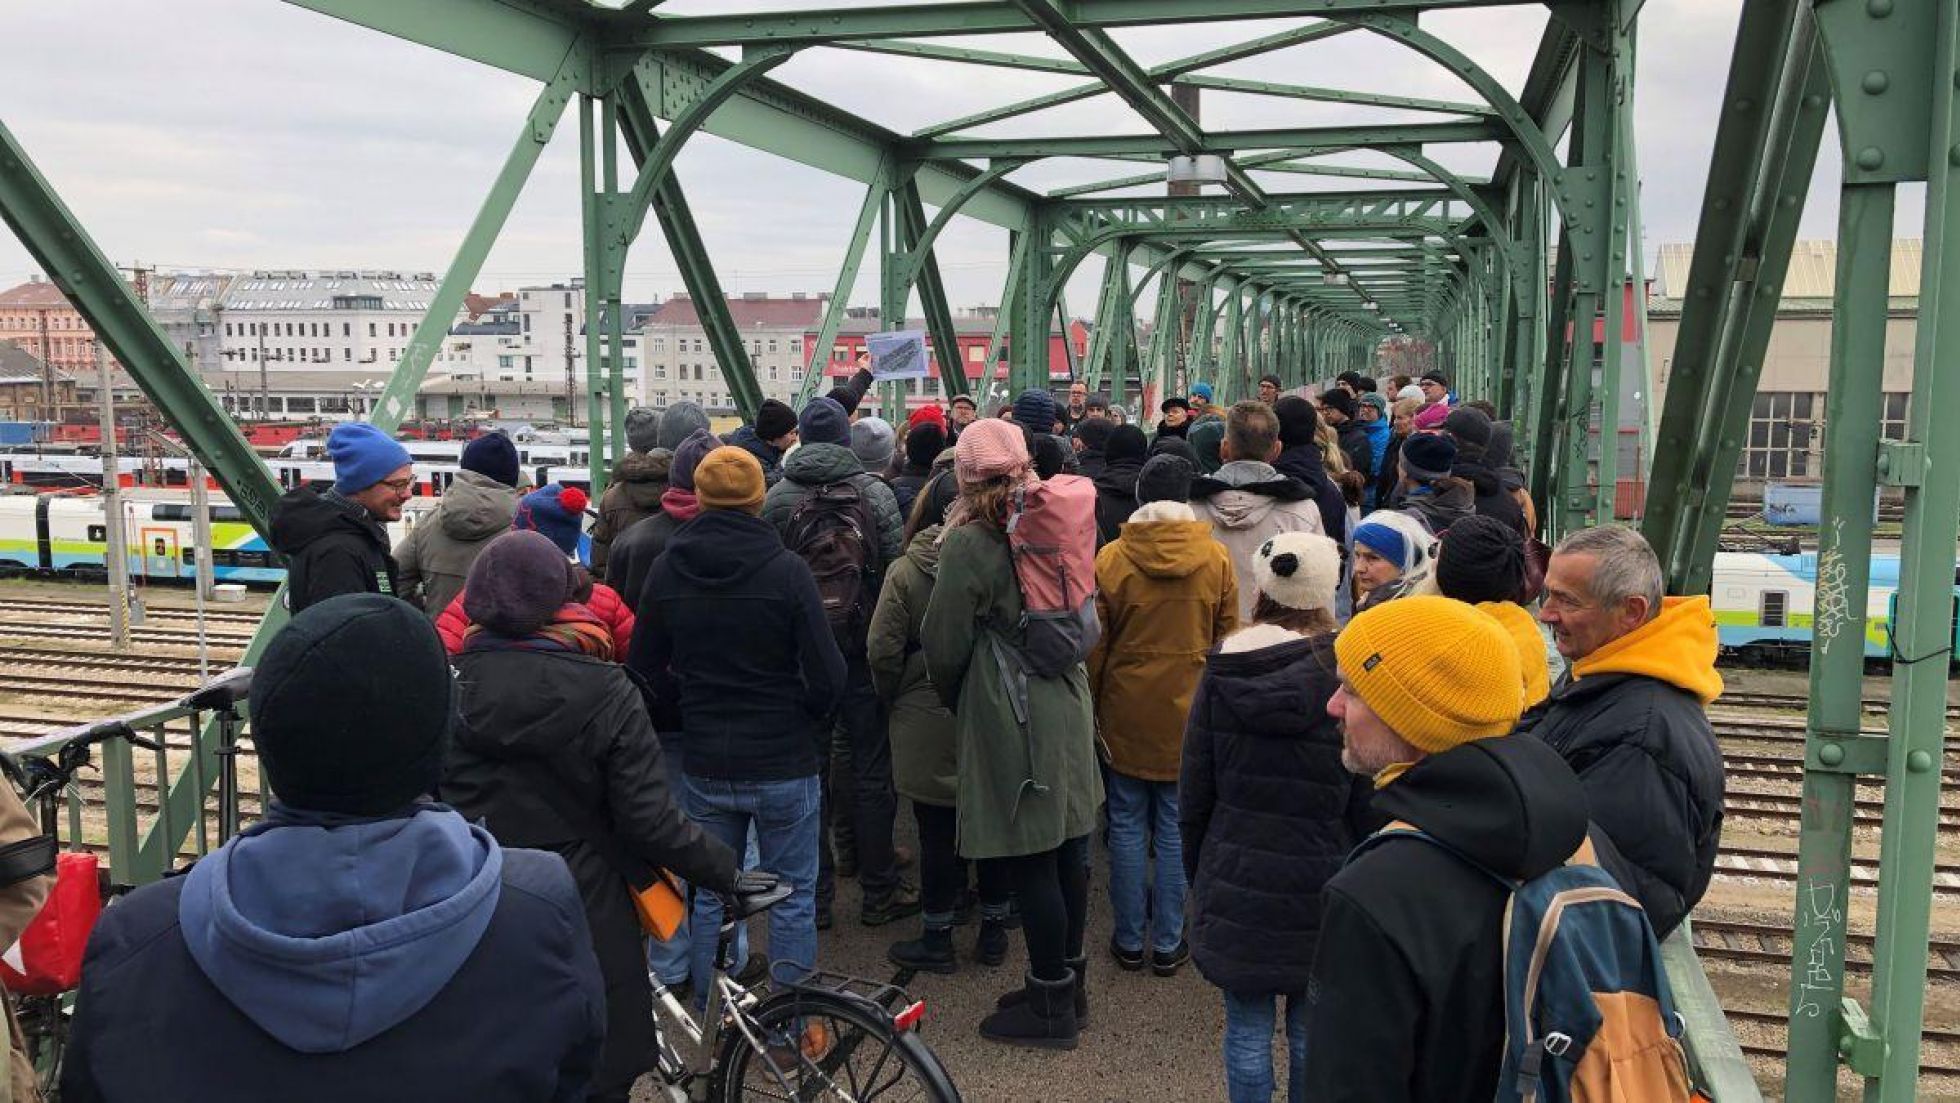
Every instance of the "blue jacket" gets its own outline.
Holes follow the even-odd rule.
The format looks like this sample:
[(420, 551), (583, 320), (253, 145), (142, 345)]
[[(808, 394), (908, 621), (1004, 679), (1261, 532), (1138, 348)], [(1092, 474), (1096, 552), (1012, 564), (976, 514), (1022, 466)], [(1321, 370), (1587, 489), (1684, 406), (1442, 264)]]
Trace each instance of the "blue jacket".
[(428, 804), (405, 816), (368, 820), (282, 810), (181, 875), (142, 887), (104, 914), (90, 939), (63, 1081), (64, 1098), (72, 1101), (277, 1098), (283, 1103), (367, 1100), (573, 1101), (583, 1099), (603, 1035), (605, 998), (577, 890), (561, 858), (529, 850), (508, 850), (446, 806)]

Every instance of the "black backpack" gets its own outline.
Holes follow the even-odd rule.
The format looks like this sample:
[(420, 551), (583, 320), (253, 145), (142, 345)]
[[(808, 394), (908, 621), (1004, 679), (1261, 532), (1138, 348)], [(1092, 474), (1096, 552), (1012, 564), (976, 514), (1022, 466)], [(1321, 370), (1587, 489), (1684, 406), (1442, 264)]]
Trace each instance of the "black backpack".
[(870, 502), (854, 482), (844, 481), (813, 487), (792, 511), (784, 532), (784, 547), (804, 560), (813, 573), (828, 623), (840, 640), (850, 639), (868, 620), (869, 579), (877, 559), (878, 520)]

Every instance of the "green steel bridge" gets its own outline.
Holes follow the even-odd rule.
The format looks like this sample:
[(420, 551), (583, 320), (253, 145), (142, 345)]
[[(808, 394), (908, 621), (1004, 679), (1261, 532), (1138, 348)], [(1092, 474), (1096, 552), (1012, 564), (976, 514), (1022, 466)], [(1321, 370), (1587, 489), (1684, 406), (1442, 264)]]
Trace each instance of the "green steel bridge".
[[(536, 99), (371, 419), (389, 429), (400, 422), (542, 152), (571, 109), (580, 153), (589, 409), (595, 490), (624, 449), (620, 303), (628, 250), (652, 218), (676, 262), (740, 412), (751, 417), (762, 394), (674, 165), (691, 137), (705, 132), (865, 186), (814, 350), (830, 349), (866, 254), (875, 246), (881, 316), (903, 318), (915, 294), (937, 349), (958, 348), (937, 244), (955, 217), (1009, 231), (1008, 273), (986, 366), (1005, 356), (1011, 389), (1049, 384), (1047, 335), (1069, 277), (1093, 255), (1103, 264), (1093, 343), (1075, 370), (1095, 388), (1202, 375), (1229, 401), (1269, 371), (1295, 386), (1364, 364), (1391, 334), (1428, 339), (1466, 397), (1486, 397), (1515, 422), (1548, 538), (1613, 517), (1612, 489), (1623, 474), (1647, 480), (1647, 530), (1675, 592), (1705, 591), (1759, 372), (1827, 119), (1835, 119), (1843, 166), (1818, 587), (1791, 975), (1787, 1099), (1833, 1100), (1841, 1067), (1862, 1078), (1868, 1101), (1914, 1099), (1922, 1030), (1960, 515), (1960, 434), (1931, 431), (1960, 421), (1960, 264), (1944, 237), (1960, 207), (1960, 5), (1932, 0), (1744, 0), (1736, 32), (1699, 225), (1665, 406), (1650, 423), (1652, 470), (1621, 473), (1615, 447), (1595, 448), (1593, 425), (1620, 426), (1623, 378), (1650, 379), (1638, 350), (1612, 338), (1642, 305), (1638, 161), (1632, 125), (1641, 0), (1553, 0), (1524, 81), (1508, 87), (1423, 17), (1521, 5), (1525, 0), (984, 0), (773, 12), (760, 0), (677, 16), (646, 0), (286, 0), (299, 7), (538, 82)], [(0, 119), (0, 214), (262, 533), (279, 488), (228, 417)], [(771, 78), (799, 53), (843, 51), (932, 59), (954, 74), (984, 68), (1080, 78), (1062, 88), (901, 134)], [(1372, 36), (1456, 77), (1470, 95), (1458, 101), (1224, 77), (1219, 66), (1338, 35)], [(207, 733), (156, 809), (138, 813), (127, 748), (108, 750), (111, 857), (119, 881), (153, 880), (185, 843), (214, 775), (216, 740)], [(1880, 437), (1888, 260), (1900, 186), (1924, 187), (1924, 258), (1910, 422), (1903, 440)], [(1906, 503), (1888, 734), (1861, 734), (1862, 631), (1872, 538), (1869, 507), (1876, 486), (1899, 487)], [(1884, 784), (1883, 839), (1870, 1000), (1848, 999), (1844, 985), (1855, 785)], [(1698, 1068), (1721, 1101), (1761, 1098), (1685, 939), (1668, 947)], [(1383, 110), (1412, 121), (1231, 131), (1201, 126), (1195, 98), (1204, 89)], [(1112, 34), (1131, 27), (1258, 20), (1269, 32), (1151, 66), (1137, 61)], [(986, 126), (1109, 95), (1144, 124), (1135, 133), (981, 138)], [(1057, 157), (1111, 162), (1110, 178), (1043, 191), (1015, 182), (1022, 169)], [(1434, 148), (1465, 144), (1497, 149), (1495, 170), (1478, 178), (1445, 169)], [(1157, 189), (1169, 158), (1199, 158), (1221, 187)], [(1031, 32), (1058, 48), (1036, 55), (971, 44)], [(1157, 323), (1140, 345), (1133, 314), (1154, 284)], [(1325, 158), (1366, 150), (1400, 166), (1361, 168)], [(957, 357), (945, 357), (944, 385), (954, 394), (971, 386)], [(1342, 190), (1306, 190), (1306, 178), (1340, 179)]]

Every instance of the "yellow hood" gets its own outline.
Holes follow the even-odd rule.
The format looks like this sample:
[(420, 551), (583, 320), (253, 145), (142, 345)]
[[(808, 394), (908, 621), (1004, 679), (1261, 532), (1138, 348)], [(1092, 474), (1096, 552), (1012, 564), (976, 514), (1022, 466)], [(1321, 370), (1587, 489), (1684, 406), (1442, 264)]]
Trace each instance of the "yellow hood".
[(1723, 692), (1723, 681), (1714, 666), (1718, 650), (1718, 636), (1707, 596), (1665, 598), (1660, 616), (1634, 631), (1611, 642), (1571, 666), (1574, 680), (1602, 674), (1629, 674), (1653, 678), (1696, 695), (1705, 706)]
[(1546, 643), (1535, 618), (1521, 606), (1510, 602), (1482, 602), (1475, 607), (1492, 616), (1511, 638), (1519, 653), (1523, 677), (1525, 708), (1529, 709), (1545, 699), (1550, 689)]

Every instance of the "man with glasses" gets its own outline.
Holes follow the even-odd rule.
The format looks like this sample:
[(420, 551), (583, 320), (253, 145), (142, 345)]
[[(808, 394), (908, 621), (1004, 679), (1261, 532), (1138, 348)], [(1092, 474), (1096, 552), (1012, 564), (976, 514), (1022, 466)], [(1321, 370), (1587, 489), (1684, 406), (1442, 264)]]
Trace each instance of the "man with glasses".
[(1723, 680), (1715, 668), (1717, 635), (1708, 597), (1663, 598), (1662, 574), (1655, 553), (1636, 529), (1606, 525), (1569, 534), (1554, 549), (1545, 579), (1539, 620), (1551, 627), (1557, 651), (1571, 665), (1548, 699), (1520, 725), (1556, 749), (1580, 778), (1590, 803), (1594, 842), (1603, 864), (1643, 906), (1657, 935), (1665, 938), (1699, 901), (1709, 882), (1720, 836), (1724, 790), (1723, 763), (1704, 708), (1722, 692)]
[(346, 421), (333, 428), (326, 447), (335, 469), (335, 483), (325, 494), (304, 486), (286, 493), (273, 508), (270, 541), (287, 566), (287, 604), (294, 614), (328, 597), (350, 593), (398, 594), (397, 571), (385, 525), (398, 519), (415, 486), (411, 457), (402, 445), (372, 424)]

